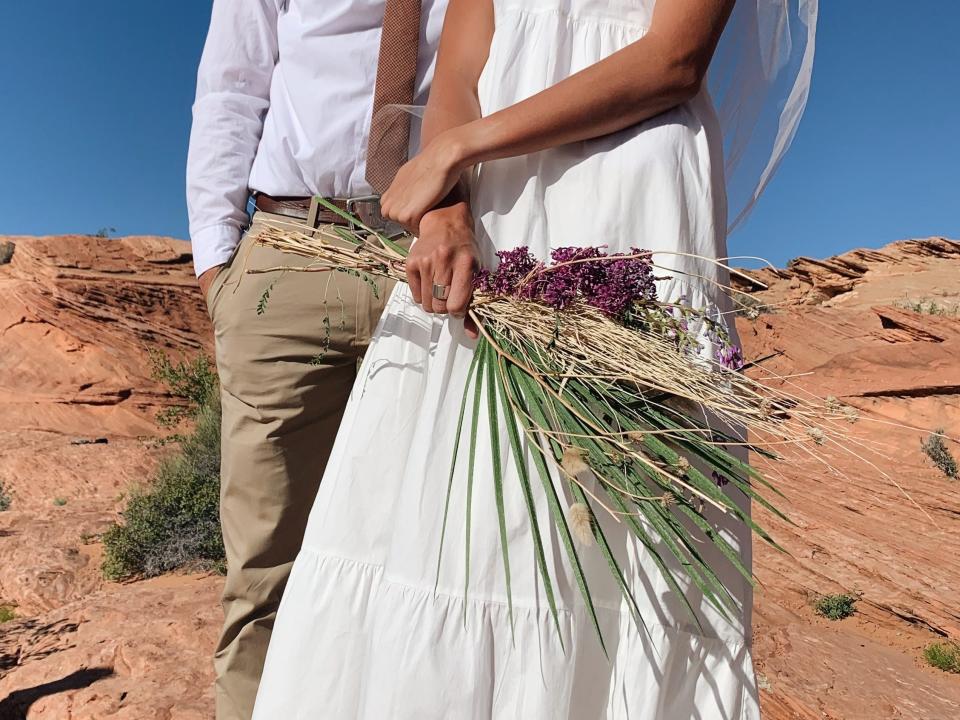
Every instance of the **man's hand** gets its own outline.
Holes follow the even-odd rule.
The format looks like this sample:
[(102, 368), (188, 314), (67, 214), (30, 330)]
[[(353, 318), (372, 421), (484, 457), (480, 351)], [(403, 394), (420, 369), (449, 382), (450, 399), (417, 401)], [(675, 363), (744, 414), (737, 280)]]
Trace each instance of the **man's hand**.
[(209, 290), (216, 277), (224, 266), (222, 264), (211, 268), (203, 272), (198, 278), (198, 283), (202, 294), (205, 299), (207, 298)]
[[(406, 263), (408, 280), (415, 301), (428, 313), (444, 313), (463, 318), (466, 314), (472, 297), (474, 275), (479, 266), (479, 256), (475, 241), (473, 217), (466, 202), (459, 202), (448, 206), (435, 209), (424, 215), (420, 223), (420, 235), (411, 250)], [(448, 298), (444, 301), (433, 297), (433, 284), (448, 286)], [(467, 332), (472, 337), (476, 337), (476, 329), (467, 322)]]

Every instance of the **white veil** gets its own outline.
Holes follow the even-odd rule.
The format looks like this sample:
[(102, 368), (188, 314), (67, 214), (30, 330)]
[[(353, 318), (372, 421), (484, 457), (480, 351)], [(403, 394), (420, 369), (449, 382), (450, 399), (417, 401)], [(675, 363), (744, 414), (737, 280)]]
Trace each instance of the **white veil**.
[(711, 65), (708, 78), (708, 87), (717, 108), (724, 137), (724, 151), (729, 211), (728, 231), (732, 231), (742, 223), (771, 179), (794, 137), (808, 99), (813, 65), (819, 0), (737, 0)]

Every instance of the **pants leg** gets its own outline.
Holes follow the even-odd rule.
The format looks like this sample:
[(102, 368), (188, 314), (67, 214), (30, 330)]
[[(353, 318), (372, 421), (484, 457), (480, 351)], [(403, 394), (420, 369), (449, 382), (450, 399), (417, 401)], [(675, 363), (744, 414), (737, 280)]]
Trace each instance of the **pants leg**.
[(381, 281), (378, 299), (361, 280), (342, 273), (286, 272), (248, 274), (246, 270), (305, 265), (307, 261), (254, 244), (265, 215), (258, 214), (232, 261), (219, 273), (207, 298), (216, 333), (217, 366), (220, 376), (223, 419), (222, 438), (221, 519), (227, 558), (227, 577), (222, 601), (226, 621), (215, 653), (217, 720), (246, 720), (250, 718), (274, 619), (292, 564), (302, 542), (307, 521), (354, 379), (358, 362), (384, 306), (389, 288)]

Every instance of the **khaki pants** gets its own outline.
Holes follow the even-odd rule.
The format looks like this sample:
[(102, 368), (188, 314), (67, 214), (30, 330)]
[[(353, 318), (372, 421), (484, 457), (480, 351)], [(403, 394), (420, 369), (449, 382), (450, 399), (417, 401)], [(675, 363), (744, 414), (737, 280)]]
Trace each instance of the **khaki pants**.
[(302, 542), (306, 524), (354, 380), (357, 366), (385, 304), (390, 289), (386, 280), (379, 281), (379, 299), (363, 281), (339, 272), (297, 272), (249, 274), (245, 270), (304, 265), (309, 261), (254, 244), (264, 219), (272, 216), (258, 213), (232, 260), (218, 273), (206, 297), (215, 332), (223, 411), (221, 517), (227, 560), (227, 577), (222, 601), (226, 620), (215, 654), (217, 720), (250, 720), (275, 615), (293, 562)]

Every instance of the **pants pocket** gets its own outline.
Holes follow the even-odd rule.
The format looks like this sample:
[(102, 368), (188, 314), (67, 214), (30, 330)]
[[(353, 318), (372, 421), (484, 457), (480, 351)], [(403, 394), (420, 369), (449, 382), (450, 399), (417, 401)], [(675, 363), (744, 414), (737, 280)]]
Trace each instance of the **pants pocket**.
[(242, 246), (245, 244), (249, 234), (247, 231), (242, 237), (240, 241), (230, 257), (217, 273), (207, 291), (205, 299), (208, 315), (213, 322), (217, 300), (220, 295)]

